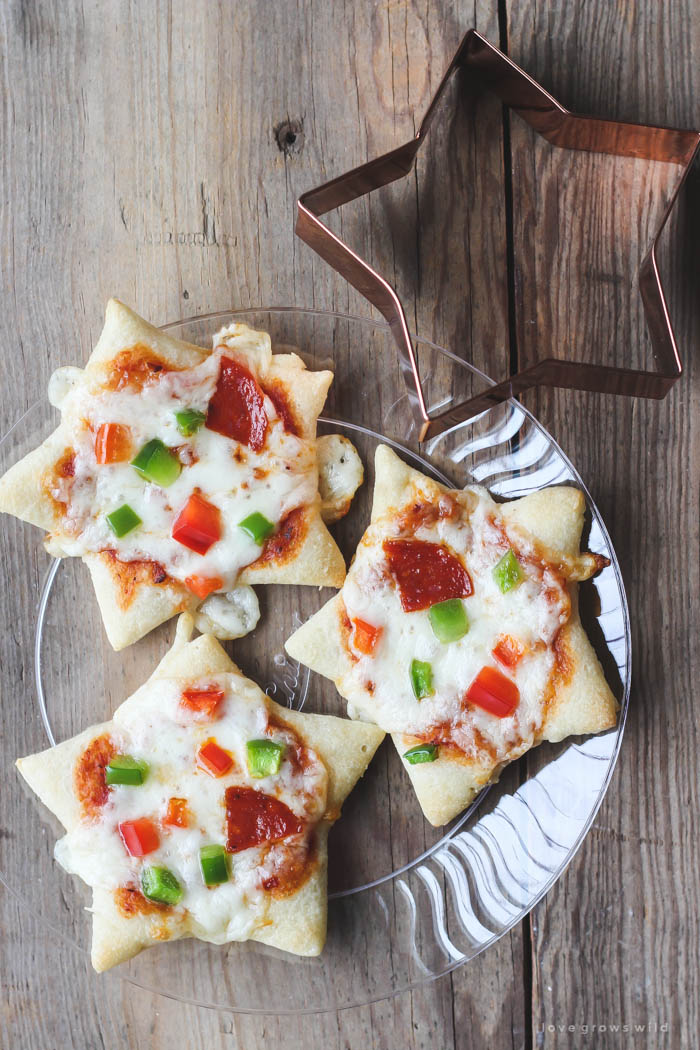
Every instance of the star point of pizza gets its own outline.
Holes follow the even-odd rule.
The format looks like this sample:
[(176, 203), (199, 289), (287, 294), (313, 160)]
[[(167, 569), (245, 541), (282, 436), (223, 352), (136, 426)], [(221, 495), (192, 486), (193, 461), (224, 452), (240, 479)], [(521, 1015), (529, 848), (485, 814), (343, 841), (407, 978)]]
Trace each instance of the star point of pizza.
[(103, 332), (84, 369), (68, 367), (53, 373), (48, 398), (62, 412), (58, 429), (0, 478), (0, 509), (47, 530), (46, 547), (52, 555), (82, 557), (89, 569), (109, 640), (116, 650), (130, 644), (178, 612), (201, 609), (202, 624), (222, 638), (238, 637), (255, 627), (259, 613), (252, 583), (287, 583), (340, 586), (345, 574), (344, 559), (322, 520), (342, 501), (346, 511), (362, 476), (334, 473), (341, 487), (327, 508), (318, 491), (334, 464), (317, 453), (316, 423), (333, 376), (330, 371), (309, 371), (296, 353), (273, 353), (269, 335), (234, 322), (215, 334), (211, 351), (177, 340), (144, 321), (121, 302), (109, 300)]
[(580, 551), (585, 501), (581, 492), (570, 486), (548, 488), (500, 505), (480, 485), (453, 491), (411, 468), (385, 445), (377, 449), (372, 516), (340, 592), (290, 637), (285, 646), (292, 657), (334, 681), (351, 715), (377, 724), (392, 736), (426, 817), (437, 827), (456, 817), (500, 770), (539, 742), (601, 731), (615, 725), (617, 704), (578, 616), (577, 584), (607, 564), (603, 557)]
[(30, 787), (63, 824), (67, 834), (55, 844), (57, 862), (93, 888), (93, 966), (100, 972), (161, 941), (193, 936), (217, 944), (253, 939), (299, 955), (317, 955), (323, 948), (326, 926), (327, 836), (344, 800), (365, 770), (385, 734), (376, 727), (343, 719), (298, 712), (278, 706), (236, 668), (217, 641), (207, 634), (190, 641), (191, 616), (181, 616), (175, 644), (148, 681), (117, 709), (111, 721), (95, 726), (45, 752), (17, 760), (18, 769)]

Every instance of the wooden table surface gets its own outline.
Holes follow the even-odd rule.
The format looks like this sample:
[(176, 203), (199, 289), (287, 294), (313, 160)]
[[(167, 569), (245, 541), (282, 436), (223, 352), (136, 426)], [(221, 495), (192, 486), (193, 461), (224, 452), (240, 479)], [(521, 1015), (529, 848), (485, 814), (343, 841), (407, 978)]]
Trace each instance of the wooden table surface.
[[(301, 191), (403, 141), (413, 132), (464, 30), (475, 25), (572, 109), (630, 120), (700, 128), (700, 9), (696, 0), (390, 0), (383, 2), (97, 0), (61, 4), (8, 0), (0, 5), (2, 65), (2, 428), (43, 392), (52, 368), (84, 357), (99, 332), (105, 300), (116, 294), (156, 323), (235, 306), (289, 303), (368, 314), (367, 305), (293, 236), (294, 202)], [(240, 1016), (187, 1006), (92, 971), (71, 949), (58, 943), (7, 893), (0, 893), (2, 972), (0, 1046), (36, 1050), (154, 1047), (391, 1050), (596, 1046), (696, 1047), (700, 1028), (700, 868), (696, 699), (698, 655), (700, 405), (698, 379), (700, 210), (697, 185), (688, 197), (666, 259), (676, 331), (686, 360), (686, 375), (662, 404), (581, 394), (547, 393), (526, 400), (576, 463), (608, 525), (622, 564), (632, 618), (634, 673), (629, 719), (617, 770), (594, 826), (568, 871), (530, 917), (483, 956), (428, 988), (368, 1007), (301, 1019)], [(660, 165), (556, 152), (486, 99), (475, 128), (468, 110), (444, 118), (431, 156), (411, 178), (346, 211), (342, 229), (397, 284), (417, 331), (465, 355), (496, 378), (545, 351), (640, 365), (651, 355), (634, 275), (677, 172)]]

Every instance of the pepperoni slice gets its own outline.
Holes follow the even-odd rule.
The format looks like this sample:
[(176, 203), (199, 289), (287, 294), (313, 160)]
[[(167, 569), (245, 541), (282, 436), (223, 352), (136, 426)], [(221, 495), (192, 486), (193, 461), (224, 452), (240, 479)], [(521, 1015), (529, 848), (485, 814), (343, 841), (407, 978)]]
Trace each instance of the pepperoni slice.
[(267, 415), (264, 408), (264, 393), (251, 372), (239, 362), (227, 357), (222, 357), (217, 385), (208, 407), (206, 425), (210, 429), (248, 446), (254, 451), (260, 451), (264, 446), (268, 423)]
[(225, 795), (227, 822), (227, 851), (232, 854), (264, 842), (273, 842), (304, 831), (305, 825), (287, 806), (278, 799), (249, 787), (232, 786), (226, 789)]
[(384, 540), (383, 548), (391, 573), (398, 585), (402, 609), (406, 612), (422, 610), (446, 599), (468, 597), (473, 590), (471, 578), (459, 559), (443, 545), (412, 539)]

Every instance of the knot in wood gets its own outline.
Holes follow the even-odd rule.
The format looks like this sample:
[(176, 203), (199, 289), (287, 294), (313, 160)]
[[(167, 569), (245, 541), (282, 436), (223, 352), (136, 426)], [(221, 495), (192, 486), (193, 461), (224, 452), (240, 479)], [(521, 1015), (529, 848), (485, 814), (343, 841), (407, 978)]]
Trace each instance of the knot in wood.
[(297, 155), (302, 151), (305, 137), (302, 119), (287, 119), (276, 126), (274, 130), (275, 139), (279, 149), (286, 156)]

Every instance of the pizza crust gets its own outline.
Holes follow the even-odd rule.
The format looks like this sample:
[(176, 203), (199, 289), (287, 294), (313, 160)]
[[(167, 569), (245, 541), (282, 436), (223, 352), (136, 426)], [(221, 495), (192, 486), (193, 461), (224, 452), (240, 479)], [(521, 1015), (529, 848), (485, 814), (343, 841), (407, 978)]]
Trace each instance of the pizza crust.
[[(378, 727), (349, 720), (288, 710), (266, 697), (266, 702), (275, 719), (296, 730), (303, 742), (317, 752), (328, 772), (328, 791), (325, 817), (317, 826), (317, 865), (299, 891), (281, 900), (269, 899), (264, 922), (252, 932), (250, 939), (302, 955), (318, 955), (324, 946), (326, 929), (327, 835), (332, 823), (339, 817), (342, 803), (366, 769), (385, 734)], [(91, 958), (94, 968), (100, 972), (128, 959), (145, 947), (161, 941), (197, 935), (194, 924), (177, 911), (125, 917), (119, 910), (112, 892), (100, 887), (93, 889), (93, 938)], [(17, 760), (17, 768), (31, 789), (69, 831), (81, 820), (81, 811), (73, 789), (73, 769), (76, 761), (91, 741), (110, 730), (110, 721), (93, 727), (47, 751)], [(173, 648), (165, 655), (150, 678), (197, 677), (230, 672), (241, 674), (220, 645), (210, 634), (189, 641), (193, 620), (187, 615), (180, 618)]]
[(322, 519), (317, 506), (303, 509), (303, 540), (294, 548), (294, 558), (283, 557), (277, 561), (261, 561), (255, 562), (243, 569), (238, 578), (241, 584), (288, 584), (341, 587), (345, 578), (346, 572), (344, 559)]
[(343, 644), (340, 626), (344, 608), (341, 595), (335, 595), (315, 614), (293, 633), (285, 643), (285, 650), (292, 659), (308, 667), (313, 671), (335, 682), (351, 670), (352, 665), (347, 649)]
[(572, 587), (570, 591), (572, 602), (572, 617), (559, 636), (573, 672), (561, 682), (546, 716), (540, 739), (552, 742), (558, 742), (569, 736), (589, 734), (612, 728), (616, 724), (618, 705), (608, 686), (601, 666), (582, 625), (579, 618), (576, 588)]
[(479, 764), (475, 762), (463, 763), (441, 755), (434, 762), (412, 765), (403, 758), (404, 752), (416, 741), (397, 732), (391, 736), (425, 816), (432, 825), (438, 827), (446, 824), (469, 805), (486, 784), (497, 779), (491, 763)]
[[(119, 651), (135, 642), (179, 612), (194, 609), (200, 601), (188, 592), (186, 588), (170, 578), (162, 584), (146, 586), (136, 582), (130, 599), (125, 605), (125, 587), (108, 553), (87, 554), (81, 559), (88, 567), (108, 640), (115, 651)], [(129, 564), (124, 562), (122, 571), (129, 572)]]
[(273, 385), (277, 382), (282, 383), (301, 437), (313, 440), (316, 436), (316, 421), (323, 408), (334, 374), (329, 370), (309, 371), (300, 357), (294, 353), (272, 355), (262, 378)]
[(344, 800), (365, 771), (373, 755), (384, 736), (384, 731), (369, 723), (348, 721), (348, 719), (327, 715), (313, 714), (282, 707), (270, 699), (269, 703), (277, 720), (293, 729), (302, 736), (305, 743), (319, 754), (328, 771), (327, 817), (332, 821), (338, 817)]
[(560, 486), (541, 489), (511, 502), (500, 505), (500, 512), (505, 521), (527, 535), (536, 538), (540, 547), (547, 551), (551, 561), (566, 557), (575, 557), (579, 552), (585, 509), (585, 499), (581, 491), (569, 486)]
[(330, 822), (322, 821), (317, 828), (317, 867), (313, 876), (292, 896), (280, 899), (272, 899), (268, 906), (267, 923), (256, 931), (251, 939), (275, 948), (305, 957), (317, 957), (321, 952), (325, 943), (327, 931), (327, 905), (328, 835), (331, 826)]
[(124, 348), (139, 345), (148, 347), (173, 368), (180, 369), (191, 367), (201, 362), (210, 352), (203, 348), (174, 338), (146, 321), (133, 310), (117, 299), (110, 299), (107, 303), (104, 326), (97, 343), (86, 364), (86, 371), (94, 370), (101, 375), (108, 371), (113, 360)]
[[(116, 569), (104, 553), (91, 552), (82, 557), (90, 572), (109, 641), (116, 651), (128, 646), (177, 613), (194, 609), (201, 603), (180, 582), (172, 579), (153, 586), (142, 580), (133, 587), (130, 600), (125, 592), (124, 572)], [(314, 440), (317, 417), (322, 408), (333, 376), (331, 371), (308, 371), (298, 354), (288, 353), (273, 355), (268, 334), (254, 333), (244, 325), (235, 324), (219, 333), (224, 343), (253, 357), (264, 385), (282, 386), (301, 437)], [(47, 489), (47, 478), (56, 463), (71, 444), (71, 433), (62, 423), (41, 445), (12, 467), (0, 480), (0, 509), (55, 534), (46, 538), (47, 551), (57, 557), (63, 556), (60, 532), (62, 515)], [(184, 369), (200, 363), (210, 352), (172, 337), (151, 325), (114, 298), (107, 305), (104, 328), (84, 370), (71, 369), (71, 382), (103, 383), (118, 353), (132, 346), (144, 346), (171, 368)], [(250, 564), (240, 575), (240, 583), (291, 584), (340, 587), (345, 577), (345, 564), (341, 552), (322, 521), (320, 498), (304, 508), (304, 536), (287, 558)]]
[[(615, 726), (618, 705), (604, 677), (603, 671), (578, 616), (576, 583), (569, 585), (572, 607), (571, 618), (558, 637), (568, 671), (559, 681), (536, 742), (561, 740), (570, 735), (596, 733)], [(508, 524), (528, 536), (547, 560), (564, 564), (574, 579), (595, 572), (596, 557), (581, 553), (579, 547), (584, 522), (585, 500), (581, 491), (565, 485), (541, 490), (498, 508)], [(436, 827), (446, 823), (465, 809), (485, 784), (497, 779), (502, 765), (442, 753), (431, 763), (409, 765), (402, 755), (416, 740), (396, 732), (392, 737), (427, 819)], [(352, 666), (343, 638), (341, 618), (344, 610), (341, 591), (288, 639), (284, 648), (292, 658), (334, 681), (337, 687)], [(375, 461), (375, 483), (371, 521), (400, 507), (415, 486), (429, 498), (450, 490), (405, 464), (388, 446), (378, 446)], [(371, 710), (363, 706), (360, 717), (371, 718)]]
[(113, 892), (102, 888), (93, 888), (91, 909), (92, 921), (91, 963), (96, 972), (100, 973), (129, 960), (145, 948), (163, 941), (180, 939), (189, 935), (187, 925), (159, 912), (148, 915), (137, 914), (127, 918), (120, 913)]
[(57, 818), (66, 829), (75, 825), (80, 819), (80, 807), (74, 792), (72, 771), (76, 760), (82, 753), (91, 741), (108, 731), (111, 723), (107, 722), (88, 728), (76, 736), (38, 754), (18, 759), (16, 763), (17, 768), (28, 785), (41, 801)]
[(0, 512), (5, 512), (45, 530), (52, 530), (60, 520), (58, 510), (47, 496), (44, 487), (44, 480), (48, 472), (60, 458), (69, 445), (70, 441), (65, 429), (59, 426), (43, 443), (10, 468), (0, 479)]

